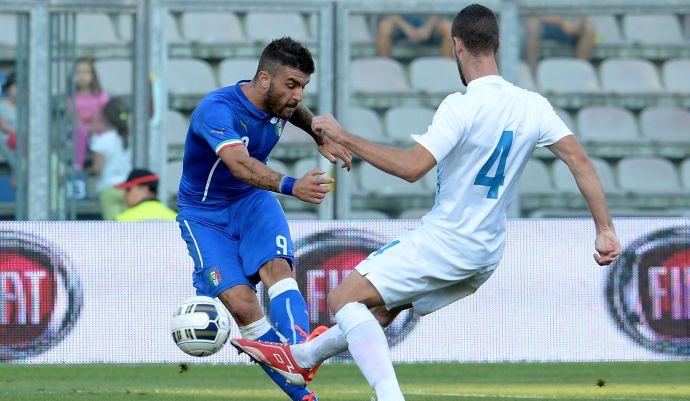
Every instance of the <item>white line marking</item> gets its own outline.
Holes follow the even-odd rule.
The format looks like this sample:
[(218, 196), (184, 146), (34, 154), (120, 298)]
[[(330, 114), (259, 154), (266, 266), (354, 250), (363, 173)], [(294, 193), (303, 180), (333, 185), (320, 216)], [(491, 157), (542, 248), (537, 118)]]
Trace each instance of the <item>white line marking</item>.
[(218, 158), (212, 167), (209, 174), (205, 187), (203, 196), (202, 201), (203, 202), (206, 200), (208, 191), (211, 181), (213, 175), (216, 168), (221, 160), (221, 158)]
[(186, 219), (183, 221), (185, 225), (189, 232), (195, 246), (201, 265), (202, 270), (204, 267), (203, 259), (199, 248), (196, 240), (188, 223)]

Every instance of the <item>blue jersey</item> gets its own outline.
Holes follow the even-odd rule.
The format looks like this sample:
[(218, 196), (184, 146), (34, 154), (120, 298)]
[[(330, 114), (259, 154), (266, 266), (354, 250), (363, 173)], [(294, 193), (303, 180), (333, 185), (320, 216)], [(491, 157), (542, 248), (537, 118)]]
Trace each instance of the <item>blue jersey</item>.
[(183, 171), (178, 193), (178, 206), (187, 206), (224, 207), (245, 196), (257, 189), (237, 179), (219, 157), (220, 151), (226, 147), (244, 144), (247, 148), (250, 156), (266, 163), (270, 153), (278, 141), (286, 122), (259, 109), (248, 100), (240, 88), (241, 84), (249, 81), (240, 81), (235, 85), (215, 90), (204, 97), (192, 114), (184, 148)]

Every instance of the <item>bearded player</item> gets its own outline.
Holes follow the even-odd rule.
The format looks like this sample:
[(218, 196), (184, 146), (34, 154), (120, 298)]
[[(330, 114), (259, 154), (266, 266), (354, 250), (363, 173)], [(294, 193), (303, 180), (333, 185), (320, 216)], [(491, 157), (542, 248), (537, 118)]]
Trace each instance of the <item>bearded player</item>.
[[(312, 135), (321, 154), (332, 162), (340, 157), (344, 167), (351, 168), (351, 155), (343, 146), (314, 134), (310, 127), (312, 115), (301, 103), (304, 89), (315, 69), (310, 52), (298, 42), (285, 37), (273, 41), (264, 49), (254, 79), (211, 92), (197, 106), (192, 115), (185, 144), (183, 171), (178, 193), (179, 225), (195, 267), (193, 281), (197, 294), (219, 298), (230, 312), (244, 339), (297, 344), (307, 340), (309, 335), (309, 321), (305, 302), (292, 275), (293, 246), (287, 222), (281, 206), (272, 192), (293, 196), (307, 203), (320, 204), (330, 189), (333, 179), (321, 177), (325, 172), (317, 168), (297, 179), (272, 170), (266, 164), (269, 154), (278, 141), (288, 120)], [(264, 367), (266, 372), (293, 401), (314, 401), (317, 397), (302, 385), (290, 385), (278, 374)], [(255, 293), (255, 286), (261, 280), (270, 298), (270, 313), (273, 328), (264, 317)]]
[(495, 57), (499, 44), (499, 31), (496, 17), (489, 8), (476, 4), (464, 8), (455, 18), (452, 25), (453, 47), (462, 82), (467, 85), (466, 94), (452, 93), (441, 103), (425, 135), (412, 135), (416, 143), (411, 149), (399, 149), (378, 145), (348, 132), (330, 115), (313, 118), (313, 127), (383, 171), (412, 182), (417, 181), (436, 165), (439, 174), (435, 206), (422, 220), (423, 224), (366, 258), (328, 297), (328, 305), (338, 323), (313, 341), (302, 345), (280, 346), (259, 342), (232, 340), (233, 345), (254, 359), (280, 372), (291, 382), (304, 383), (315, 366), (332, 355), (348, 349), (380, 401), (399, 401), (404, 399), (393, 368), (386, 338), (380, 325), (369, 309), (384, 305), (391, 317), (409, 307), (424, 316), (475, 292), (492, 274), (500, 262), (505, 242), (506, 210), (520, 175), (534, 148), (546, 146), (570, 168), (593, 216), (596, 232), (594, 259), (601, 265), (609, 264), (617, 257), (620, 247), (596, 170), (578, 142), (545, 98), (536, 93), (519, 88), (504, 80), (499, 74)]

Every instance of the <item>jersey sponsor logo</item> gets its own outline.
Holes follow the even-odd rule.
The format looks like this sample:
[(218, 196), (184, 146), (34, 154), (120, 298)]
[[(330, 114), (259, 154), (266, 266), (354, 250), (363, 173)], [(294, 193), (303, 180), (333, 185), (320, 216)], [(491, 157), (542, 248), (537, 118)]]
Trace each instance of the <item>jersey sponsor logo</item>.
[[(362, 230), (342, 229), (317, 232), (308, 236), (296, 243), (294, 264), (298, 286), (304, 294), (308, 294), (307, 301), (311, 326), (316, 327), (320, 325), (331, 326), (335, 324), (327, 305), (327, 297), (330, 292), (351, 273), (355, 266), (371, 254), (385, 248), (386, 244), (379, 234)], [(403, 340), (412, 330), (418, 322), (418, 317), (408, 310), (401, 313), (385, 332), (391, 346)], [(263, 296), (263, 305), (271, 305), (265, 290)], [(350, 358), (348, 353), (347, 355), (335, 358)], [(392, 246), (395, 242), (388, 244)]]
[(275, 132), (276, 136), (280, 137), (282, 133), (282, 129), (283, 129), (285, 123), (284, 120), (280, 119), (278, 119), (274, 126), (275, 128)]
[(606, 293), (609, 309), (618, 327), (633, 340), (651, 350), (661, 353), (677, 355), (690, 355), (690, 226), (660, 230), (641, 237), (632, 242), (624, 251), (609, 272)]
[(221, 276), (218, 268), (212, 268), (207, 274), (207, 276), (209, 280), (209, 284), (212, 286), (218, 286), (222, 280), (222, 276)]
[(27, 358), (41, 353), (49, 349), (64, 339), (71, 330), (79, 317), (83, 303), (83, 296), (80, 283), (72, 268), (71, 263), (62, 252), (39, 237), (26, 233), (14, 231), (0, 231), (0, 360), (13, 360)]

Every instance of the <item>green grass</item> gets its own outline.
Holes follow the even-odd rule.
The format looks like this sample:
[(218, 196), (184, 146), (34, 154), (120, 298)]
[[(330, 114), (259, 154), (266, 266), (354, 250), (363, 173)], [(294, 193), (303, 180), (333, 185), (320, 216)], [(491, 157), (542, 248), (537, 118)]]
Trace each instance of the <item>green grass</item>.
[[(447, 400), (508, 401), (575, 400), (648, 401), (681, 400), (690, 401), (690, 362), (672, 362), (668, 363), (504, 364), (453, 364), (397, 365), (396, 369), (408, 401)], [(172, 365), (0, 365), (0, 400), (22, 401), (29, 400), (71, 401), (92, 400), (97, 401), (138, 400), (182, 401), (285, 400), (282, 395), (256, 366), (214, 365), (190, 365), (186, 372), (180, 374), (180, 367)], [(355, 365), (327, 365), (322, 368), (311, 388), (317, 392), (321, 401), (369, 401), (373, 394)], [(606, 382), (602, 388), (596, 384), (599, 380)]]

